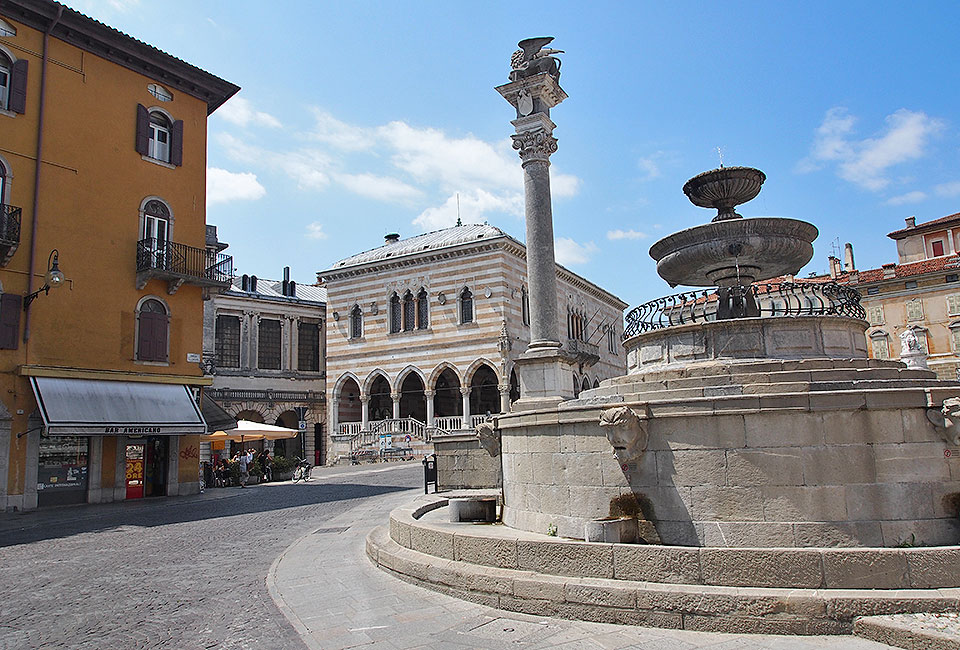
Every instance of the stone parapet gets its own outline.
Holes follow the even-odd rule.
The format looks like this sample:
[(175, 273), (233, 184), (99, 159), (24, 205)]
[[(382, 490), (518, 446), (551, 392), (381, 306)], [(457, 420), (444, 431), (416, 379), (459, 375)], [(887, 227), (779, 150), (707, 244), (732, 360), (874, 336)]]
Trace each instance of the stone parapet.
[(826, 634), (851, 633), (856, 617), (880, 614), (956, 611), (960, 599), (960, 547), (885, 549), (684, 548), (665, 546), (576, 542), (494, 526), (444, 523), (445, 498), (431, 494), (391, 513), (389, 527), (379, 526), (367, 537), (367, 553), (376, 564), (401, 578), (455, 596), (508, 610), (586, 620), (688, 629), (783, 634)]

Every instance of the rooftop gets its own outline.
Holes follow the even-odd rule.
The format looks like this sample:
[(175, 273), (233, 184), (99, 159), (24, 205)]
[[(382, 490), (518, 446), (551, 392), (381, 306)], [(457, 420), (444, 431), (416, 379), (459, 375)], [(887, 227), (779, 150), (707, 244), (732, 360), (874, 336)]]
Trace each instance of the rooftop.
[(487, 224), (463, 224), (440, 230), (390, 242), (378, 247), (343, 259), (333, 264), (331, 269), (337, 269), (364, 264), (385, 259), (391, 259), (471, 243), (482, 240), (491, 240), (499, 238), (514, 239), (503, 231)]
[(256, 291), (243, 291), (240, 277), (234, 277), (231, 288), (226, 292), (230, 295), (238, 295), (261, 299), (275, 299), (289, 301), (297, 300), (303, 302), (310, 302), (323, 304), (327, 303), (327, 291), (325, 287), (314, 285), (295, 284), (295, 296), (285, 296), (282, 292), (282, 282), (278, 281), (258, 278)]
[(952, 224), (960, 225), (960, 213), (956, 213), (950, 215), (926, 222), (921, 223), (911, 227), (909, 226), (905, 228), (891, 232), (887, 236), (894, 239), (901, 239), (910, 235), (945, 228)]

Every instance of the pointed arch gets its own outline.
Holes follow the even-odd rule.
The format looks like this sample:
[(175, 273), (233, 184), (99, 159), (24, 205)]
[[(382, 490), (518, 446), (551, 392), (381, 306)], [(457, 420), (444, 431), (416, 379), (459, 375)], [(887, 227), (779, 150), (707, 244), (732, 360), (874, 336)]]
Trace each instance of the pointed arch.
[(395, 392), (400, 392), (404, 381), (408, 375), (412, 373), (418, 375), (425, 387), (427, 384), (427, 379), (424, 373), (416, 366), (412, 364), (407, 364), (398, 374), (395, 380), (392, 384), (392, 389)]
[(359, 378), (351, 371), (347, 371), (338, 378), (335, 383), (332, 390), (332, 395), (336, 398), (342, 389), (347, 380), (352, 379), (359, 388), (363, 385)]
[(427, 384), (428, 390), (435, 390), (437, 381), (444, 370), (450, 370), (456, 377), (460, 385), (464, 385), (464, 378), (462, 374), (455, 365), (447, 361), (443, 361), (436, 366), (430, 374)]
[(504, 382), (497, 369), (497, 365), (488, 359), (481, 357), (472, 362), (464, 374), (462, 385), (470, 385), (477, 370), (482, 366), (486, 365), (492, 370), (499, 384)]
[(370, 395), (370, 389), (373, 383), (377, 378), (382, 376), (389, 386), (393, 386), (393, 382), (390, 381), (389, 376), (384, 370), (378, 367), (368, 373), (367, 377), (361, 385), (364, 395)]

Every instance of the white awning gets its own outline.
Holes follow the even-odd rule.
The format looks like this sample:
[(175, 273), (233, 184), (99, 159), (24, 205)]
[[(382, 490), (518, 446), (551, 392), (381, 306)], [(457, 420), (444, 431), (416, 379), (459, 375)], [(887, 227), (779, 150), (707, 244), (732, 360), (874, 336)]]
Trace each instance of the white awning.
[(139, 382), (49, 377), (31, 377), (32, 386), (47, 435), (74, 435), (79, 436), (122, 435), (137, 436), (206, 434), (207, 427), (200, 410), (186, 385)]

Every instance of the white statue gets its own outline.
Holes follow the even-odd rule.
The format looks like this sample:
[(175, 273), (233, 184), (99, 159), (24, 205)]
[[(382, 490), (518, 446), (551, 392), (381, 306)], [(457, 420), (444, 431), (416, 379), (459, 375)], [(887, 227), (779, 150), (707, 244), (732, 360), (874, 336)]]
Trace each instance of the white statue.
[(941, 409), (928, 408), (926, 412), (927, 419), (933, 424), (938, 433), (945, 442), (956, 447), (960, 447), (960, 398), (948, 398), (943, 401)]
[(900, 333), (901, 356), (907, 353), (920, 351), (918, 336), (912, 327), (906, 329)]
[(481, 447), (492, 457), (497, 457), (500, 453), (500, 437), (494, 423), (490, 421), (486, 421), (477, 425), (476, 429)]

